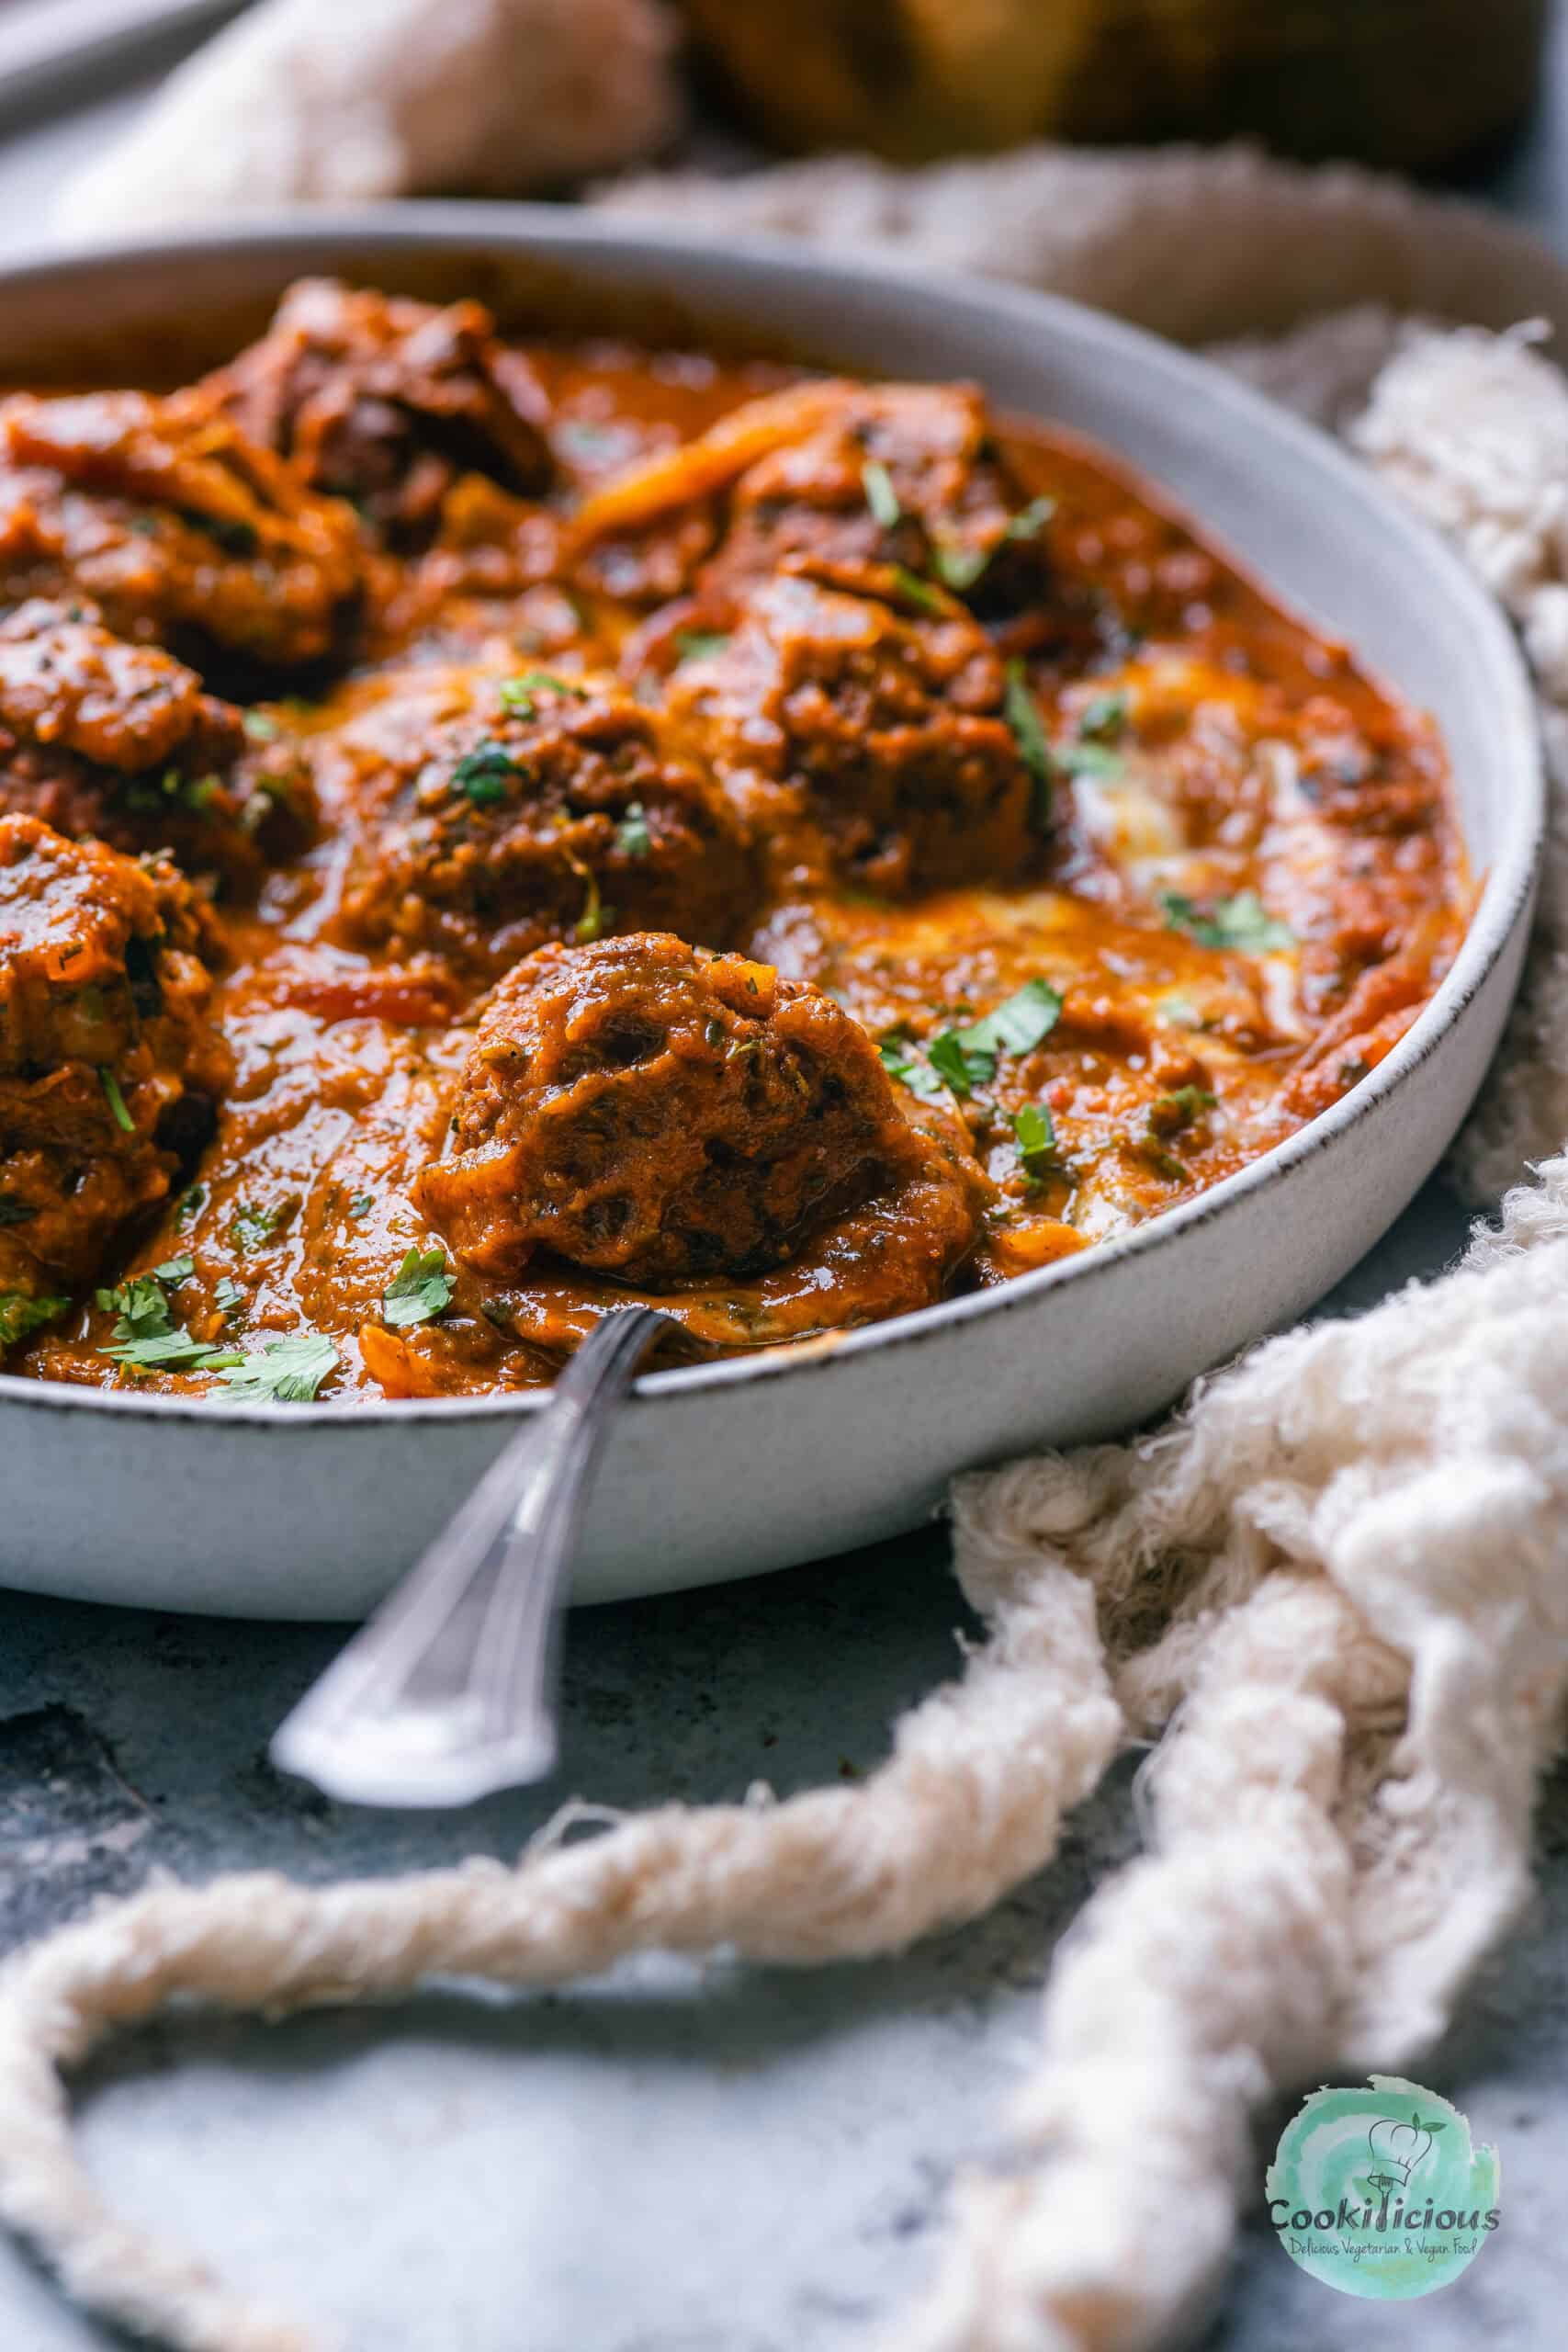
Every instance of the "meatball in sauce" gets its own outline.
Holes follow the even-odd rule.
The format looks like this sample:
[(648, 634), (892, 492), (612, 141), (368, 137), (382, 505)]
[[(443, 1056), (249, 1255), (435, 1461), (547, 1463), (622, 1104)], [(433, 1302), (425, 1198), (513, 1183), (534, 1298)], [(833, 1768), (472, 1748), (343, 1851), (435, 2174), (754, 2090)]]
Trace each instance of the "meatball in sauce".
[(1053, 1264), (1204, 1192), (1353, 1088), (1404, 1035), (1450, 964), (1472, 899), (1440, 741), (1340, 646), (1289, 616), (1114, 461), (1047, 426), (994, 415), (975, 386), (865, 383), (700, 351), (511, 336), (484, 308), (307, 281), (253, 345), (187, 390), (17, 392), (0, 400), (0, 1345), (8, 1371), (103, 1386), (287, 1401), (471, 1395), (543, 1385), (607, 1306), (648, 1299), (672, 1317), (676, 1359), (811, 1343)]

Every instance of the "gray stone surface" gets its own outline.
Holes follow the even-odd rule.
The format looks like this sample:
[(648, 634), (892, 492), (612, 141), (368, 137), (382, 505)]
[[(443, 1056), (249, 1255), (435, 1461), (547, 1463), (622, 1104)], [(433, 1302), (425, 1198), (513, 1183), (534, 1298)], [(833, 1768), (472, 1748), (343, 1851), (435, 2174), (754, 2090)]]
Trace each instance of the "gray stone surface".
[[(980, 1925), (895, 1962), (804, 1973), (649, 1962), (558, 1996), (432, 1997), (382, 2017), (323, 2014), (281, 2025), (177, 2022), (116, 2045), (82, 2083), (82, 2122), (93, 2171), (125, 2213), (175, 2229), (241, 2281), (340, 2325), (359, 2352), (847, 2352), (927, 2274), (953, 2166), (998, 2145), (999, 2117), (1027, 2056), (1052, 1945), (1097, 1880), (1135, 1849), (1125, 1765), (1078, 1817), (1054, 1867)], [(782, 1792), (866, 1770), (882, 1753), (888, 1721), (953, 1667), (961, 1611), (940, 1532), (767, 1580), (577, 1617), (570, 1634), (564, 1766), (553, 1786), (451, 1815), (393, 1817), (341, 1811), (280, 1782), (264, 1761), (266, 1734), (334, 1646), (331, 1631), (120, 1614), (0, 1595), (0, 1949), (162, 1869), (198, 1881), (232, 1867), (274, 1866), (305, 1878), (419, 1870), (477, 1850), (511, 1858), (568, 1791), (630, 1807), (662, 1797), (734, 1798), (760, 1778)], [(1334, 2294), (1297, 2273), (1254, 2211), (1208, 2352), (1363, 2352), (1368, 2346), (1534, 2352), (1564, 2341), (1558, 2188), (1568, 2170), (1568, 1776), (1543, 1801), (1538, 1913), (1469, 2001), (1462, 2024), (1422, 2071), (1503, 2152), (1505, 2225), (1459, 2286), (1419, 2305), (1384, 2309)], [(0, 243), (31, 243), (43, 191), (103, 134), (104, 115), (41, 128), (0, 152)], [(71, 2313), (18, 2254), (0, 2244), (0, 2352), (85, 2352), (115, 2340)], [(1568, 66), (1532, 140), (1497, 167), (1495, 191), (1561, 232), (1568, 227)], [(1349, 1312), (1454, 1253), (1462, 1225), (1433, 1187), (1334, 1302)]]

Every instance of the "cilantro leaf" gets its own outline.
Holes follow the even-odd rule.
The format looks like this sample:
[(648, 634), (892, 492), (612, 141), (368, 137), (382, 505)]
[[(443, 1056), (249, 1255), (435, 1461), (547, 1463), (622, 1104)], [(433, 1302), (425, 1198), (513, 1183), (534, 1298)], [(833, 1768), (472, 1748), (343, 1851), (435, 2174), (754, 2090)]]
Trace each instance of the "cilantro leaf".
[(974, 586), (989, 564), (995, 549), (985, 546), (965, 546), (954, 541), (939, 541), (932, 548), (932, 565), (940, 580), (953, 594), (962, 594)]
[(162, 1281), (154, 1274), (137, 1278), (95, 1293), (96, 1303), (102, 1311), (114, 1313), (118, 1318), (110, 1334), (113, 1340), (129, 1343), (166, 1337), (173, 1332), (173, 1319)]
[(485, 740), (457, 760), (453, 768), (450, 781), (476, 807), (494, 806), (507, 800), (511, 782), (522, 773), (507, 747), (493, 740)]
[(31, 1298), (18, 1293), (0, 1292), (0, 1350), (6, 1349), (67, 1310), (70, 1301), (62, 1297)]
[(352, 1196), (347, 1204), (347, 1213), (350, 1217), (357, 1219), (368, 1214), (375, 1204), (375, 1195), (367, 1192), (360, 1192)]
[(244, 1287), (231, 1276), (225, 1276), (218, 1283), (214, 1295), (214, 1305), (225, 1320), (230, 1319), (247, 1305), (248, 1294)]
[(1032, 1051), (1055, 1026), (1062, 1012), (1063, 999), (1059, 991), (1043, 978), (1036, 978), (1027, 982), (989, 1014), (957, 1034), (966, 1050), (994, 1056), (1004, 1051), (1019, 1056)]
[(225, 1357), (217, 1368), (226, 1401), (245, 1402), (312, 1402), (323, 1382), (342, 1361), (333, 1341), (320, 1333), (301, 1333), (270, 1343), (259, 1351)]
[(1124, 690), (1117, 689), (1096, 695), (1085, 707), (1078, 718), (1077, 729), (1080, 738), (1111, 741), (1120, 736), (1127, 726), (1130, 715), (1129, 698)]
[(1294, 945), (1294, 936), (1287, 927), (1269, 916), (1255, 891), (1244, 890), (1229, 899), (1214, 900), (1208, 914), (1201, 912), (1191, 899), (1175, 892), (1161, 893), (1161, 904), (1168, 927), (1187, 932), (1196, 942), (1210, 947), (1258, 955)]
[(1178, 993), (1167, 995), (1159, 1001), (1158, 1009), (1162, 1021), (1190, 1030), (1200, 1030), (1203, 1025), (1203, 1018), (1198, 1007), (1185, 995)]
[(253, 741), (265, 742), (276, 740), (281, 732), (279, 722), (267, 713), (256, 708), (249, 708), (243, 713), (242, 723), (245, 733)]
[(1051, 816), (1053, 765), (1052, 752), (1033, 697), (1029, 689), (1023, 662), (1016, 658), (1007, 664), (1003, 715), (1012, 733), (1021, 756), (1034, 784), (1031, 819), (1038, 830), (1044, 831)]
[(1150, 1124), (1160, 1131), (1172, 1131), (1194, 1123), (1205, 1110), (1214, 1107), (1218, 1098), (1210, 1090), (1190, 1083), (1156, 1097), (1150, 1106)]
[(951, 609), (940, 592), (903, 563), (891, 566), (895, 595), (918, 610), (938, 616), (947, 616)]
[(1016, 541), (1032, 538), (1055, 514), (1057, 502), (1053, 496), (1043, 494), (1033, 499), (1023, 508), (1010, 517), (1001, 535), (1005, 540)]
[(422, 1253), (416, 1245), (407, 1252), (397, 1275), (382, 1297), (383, 1320), (390, 1329), (410, 1327), (438, 1317), (450, 1303), (455, 1285), (443, 1248)]
[(188, 777), (176, 767), (169, 767), (157, 778), (142, 775), (132, 780), (127, 787), (128, 804), (141, 813), (157, 813), (169, 808), (186, 808), (198, 814), (223, 792), (220, 777), (210, 772), (195, 778)]
[[(1047, 980), (1034, 978), (988, 1014), (964, 1027), (942, 1029), (931, 1038), (923, 1049), (931, 1068), (957, 1099), (964, 1102), (994, 1079), (998, 1060), (1003, 1054), (1020, 1056), (1032, 1051), (1055, 1024), (1064, 1004), (1061, 995)], [(887, 1059), (887, 1047), (882, 1049), (885, 1066), (908, 1084), (909, 1080)]]
[(1043, 1104), (1025, 1104), (1013, 1114), (1012, 1124), (1020, 1160), (1027, 1174), (1038, 1176), (1055, 1161), (1055, 1136), (1050, 1112)]
[(271, 1238), (281, 1220), (282, 1209), (240, 1204), (237, 1207), (229, 1229), (231, 1241), (242, 1253), (259, 1247)]
[(946, 1028), (930, 1040), (926, 1049), (931, 1065), (959, 1100), (968, 1100), (973, 1091), (973, 1082), (983, 1082), (994, 1074), (995, 1059), (989, 1057), (977, 1057), (984, 1067), (972, 1063), (958, 1032)]
[(585, 699), (585, 690), (578, 684), (544, 670), (535, 669), (502, 681), (498, 688), (502, 708), (512, 714), (529, 719), (536, 715), (536, 697), (541, 692), (549, 691), (567, 697)]
[(1069, 775), (1116, 776), (1124, 773), (1125, 763), (1122, 754), (1100, 741), (1080, 741), (1053, 746), (1053, 756), (1058, 767)]
[(237, 1359), (175, 1327), (164, 1284), (181, 1283), (195, 1272), (194, 1261), (186, 1253), (162, 1263), (153, 1272), (95, 1293), (98, 1308), (117, 1314), (109, 1341), (99, 1351), (133, 1371), (159, 1370), (182, 1372), (210, 1369)]
[(677, 632), (674, 640), (680, 663), (708, 658), (725, 650), (730, 640), (728, 632), (694, 629), (683, 629)]
[(938, 576), (950, 591), (961, 595), (976, 585), (1006, 542), (1032, 538), (1055, 511), (1055, 499), (1042, 495), (1008, 519), (997, 541), (989, 545), (966, 546), (954, 541), (939, 541), (932, 548), (932, 562)]
[(911, 1057), (903, 1043), (895, 1038), (886, 1038), (878, 1045), (878, 1054), (883, 1067), (893, 1079), (919, 1099), (928, 1101), (939, 1100), (945, 1091), (942, 1081), (926, 1062)]
[(897, 527), (902, 519), (902, 509), (887, 467), (879, 460), (868, 458), (861, 468), (861, 477), (867, 504), (880, 527), (889, 531)]
[(135, 1133), (135, 1123), (126, 1104), (119, 1084), (113, 1071), (106, 1066), (98, 1068), (98, 1075), (102, 1089), (116, 1124), (124, 1133)]
[(572, 938), (579, 944), (592, 944), (603, 935), (612, 917), (612, 910), (604, 904), (598, 876), (586, 866), (577, 866), (585, 886), (585, 899), (582, 911), (573, 928)]
[(176, 1372), (212, 1370), (242, 1361), (235, 1353), (200, 1342), (186, 1332), (171, 1329), (125, 1340), (122, 1344), (107, 1347), (100, 1351), (132, 1370), (158, 1370)]
[(651, 836), (643, 805), (639, 800), (629, 803), (615, 831), (615, 846), (626, 855), (638, 859), (646, 858), (651, 851)]

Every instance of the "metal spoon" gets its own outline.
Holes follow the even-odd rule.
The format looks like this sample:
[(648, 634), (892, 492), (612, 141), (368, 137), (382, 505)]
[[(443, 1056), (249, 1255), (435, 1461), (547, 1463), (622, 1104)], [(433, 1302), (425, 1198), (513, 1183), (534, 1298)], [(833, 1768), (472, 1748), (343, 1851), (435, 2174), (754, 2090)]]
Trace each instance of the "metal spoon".
[(640, 1306), (606, 1313), (559, 1374), (547, 1407), (513, 1439), (414, 1567), (285, 1720), (271, 1742), (272, 1761), (340, 1801), (408, 1808), (457, 1805), (549, 1773), (558, 1753), (555, 1698), (558, 1603), (575, 1546), (590, 1481), (612, 1419), (649, 1346), (671, 1317)]

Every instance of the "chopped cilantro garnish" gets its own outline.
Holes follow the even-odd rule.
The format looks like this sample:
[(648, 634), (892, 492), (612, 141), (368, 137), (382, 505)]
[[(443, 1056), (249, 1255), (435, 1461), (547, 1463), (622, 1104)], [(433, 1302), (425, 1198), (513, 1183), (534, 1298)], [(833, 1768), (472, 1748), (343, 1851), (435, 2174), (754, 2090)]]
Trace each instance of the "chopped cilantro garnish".
[(674, 640), (679, 662), (705, 659), (723, 651), (730, 642), (728, 632), (692, 629), (683, 629), (677, 632)]
[(347, 1213), (350, 1217), (357, 1219), (367, 1216), (374, 1205), (374, 1195), (362, 1191), (352, 1196), (347, 1204)]
[(107, 1067), (99, 1067), (98, 1074), (103, 1091), (116, 1124), (123, 1132), (135, 1133), (135, 1124), (127, 1106), (118, 1082), (112, 1070)]
[(1021, 662), (1015, 658), (1007, 664), (1004, 703), (1004, 714), (1022, 760), (1033, 782), (1032, 821), (1043, 831), (1051, 819), (1052, 752)]
[(135, 1278), (109, 1288), (100, 1288), (94, 1294), (99, 1310), (117, 1315), (110, 1339), (121, 1342), (140, 1342), (150, 1338), (169, 1336), (174, 1329), (168, 1300), (159, 1274)]
[(862, 467), (861, 477), (867, 504), (878, 525), (886, 531), (895, 529), (902, 519), (902, 509), (890, 474), (886, 465), (879, 460), (868, 458)]
[(1071, 775), (1119, 776), (1123, 773), (1125, 764), (1122, 755), (1102, 742), (1080, 741), (1055, 744), (1052, 753), (1055, 763), (1062, 771)]
[(931, 1083), (933, 1076), (960, 1100), (966, 1100), (995, 1077), (998, 1061), (1004, 1053), (1020, 1056), (1034, 1050), (1055, 1024), (1063, 1008), (1060, 993), (1042, 978), (1031, 980), (990, 1013), (963, 1028), (944, 1028), (932, 1036), (924, 1047), (926, 1063), (913, 1062), (898, 1039), (885, 1041), (879, 1049), (885, 1069), (917, 1094), (931, 1100), (940, 1089)]
[(628, 804), (625, 815), (616, 826), (615, 835), (615, 846), (625, 854), (637, 859), (646, 858), (651, 851), (651, 836), (643, 805), (639, 800)]
[(964, 546), (953, 541), (938, 541), (933, 546), (931, 561), (938, 577), (952, 593), (962, 594), (974, 586), (988, 566), (995, 549), (985, 546)]
[(891, 568), (897, 594), (919, 610), (937, 615), (947, 615), (951, 609), (939, 591), (905, 565), (896, 564)]
[(243, 1204), (238, 1205), (230, 1227), (230, 1238), (237, 1249), (243, 1252), (261, 1246), (271, 1238), (278, 1227), (282, 1215), (281, 1208), (257, 1206)]
[(1039, 495), (1009, 519), (1002, 535), (1004, 539), (1014, 541), (1033, 538), (1056, 512), (1056, 501), (1053, 496)]
[(1046, 979), (1032, 978), (989, 1014), (960, 1030), (946, 1030), (931, 1042), (929, 1051), (932, 1063), (961, 1095), (993, 1079), (1000, 1054), (1024, 1055), (1033, 1050), (1055, 1025), (1062, 1011), (1062, 996)]
[(154, 1333), (105, 1348), (102, 1352), (130, 1369), (182, 1372), (216, 1369), (243, 1361), (236, 1354), (198, 1341), (186, 1333), (172, 1329)]
[(183, 1254), (162, 1263), (153, 1272), (95, 1293), (97, 1307), (117, 1316), (109, 1340), (100, 1351), (131, 1370), (190, 1371), (210, 1369), (235, 1359), (175, 1328), (164, 1285), (182, 1283), (195, 1271), (193, 1259)]
[(611, 918), (612, 910), (604, 904), (598, 877), (591, 869), (573, 861), (575, 868), (580, 874), (585, 885), (585, 900), (582, 911), (573, 928), (572, 937), (577, 944), (591, 944), (602, 936)]
[(247, 1401), (312, 1402), (325, 1378), (339, 1366), (340, 1359), (333, 1340), (318, 1333), (301, 1333), (267, 1344), (263, 1350), (223, 1357), (220, 1376), (227, 1401)]
[(1163, 1132), (1191, 1124), (1206, 1110), (1214, 1106), (1217, 1099), (1213, 1091), (1190, 1082), (1160, 1096), (1150, 1105), (1150, 1120)]
[(879, 1057), (888, 1075), (920, 1100), (938, 1100), (945, 1090), (942, 1080), (925, 1062), (911, 1057), (904, 1043), (890, 1037), (882, 1041), (878, 1048)]
[(1058, 990), (1043, 978), (1032, 978), (988, 1015), (961, 1034), (967, 1047), (1021, 1055), (1033, 1050), (1052, 1029), (1061, 1014), (1063, 1000)]
[(248, 737), (258, 742), (268, 742), (277, 739), (281, 732), (279, 722), (269, 714), (259, 709), (253, 708), (243, 711), (242, 723)]
[(966, 545), (954, 541), (937, 541), (932, 551), (933, 567), (946, 588), (960, 595), (973, 587), (987, 571), (1005, 543), (1033, 537), (1055, 511), (1055, 500), (1042, 495), (1008, 520), (997, 540), (989, 545)]
[(169, 767), (157, 776), (143, 775), (131, 779), (127, 791), (128, 805), (140, 812), (157, 813), (184, 807), (199, 813), (222, 793), (221, 779), (212, 772), (192, 779), (175, 767)]
[(1162, 893), (1161, 903), (1168, 927), (1187, 932), (1197, 942), (1209, 947), (1260, 955), (1294, 945), (1294, 936), (1287, 927), (1269, 916), (1257, 894), (1247, 889), (1232, 898), (1214, 901), (1208, 914), (1201, 911), (1190, 898), (1173, 892)]
[(502, 681), (498, 690), (503, 709), (513, 715), (531, 719), (536, 713), (536, 697), (541, 692), (549, 691), (564, 696), (584, 698), (585, 690), (578, 684), (544, 670), (535, 669)]
[(510, 783), (521, 773), (516, 761), (503, 744), (488, 739), (456, 761), (450, 781), (477, 807), (498, 805), (507, 799)]
[(247, 1305), (248, 1294), (243, 1286), (232, 1277), (225, 1276), (218, 1283), (214, 1295), (214, 1305), (225, 1320), (230, 1319)]
[(197, 1183), (191, 1186), (182, 1197), (176, 1207), (175, 1220), (180, 1226), (188, 1223), (205, 1204), (208, 1192), (203, 1184)]
[(1167, 1182), (1185, 1182), (1190, 1174), (1186, 1163), (1163, 1145), (1153, 1131), (1143, 1139), (1139, 1148), (1143, 1157)]
[(383, 1319), (389, 1328), (402, 1328), (431, 1320), (439, 1316), (450, 1303), (455, 1284), (448, 1270), (445, 1250), (437, 1248), (423, 1254), (416, 1246), (407, 1252), (398, 1273), (383, 1295)]
[(62, 1297), (31, 1298), (18, 1293), (0, 1292), (0, 1349), (6, 1349), (65, 1311), (71, 1302)]
[(939, 1033), (929, 1041), (927, 1051), (931, 1065), (953, 1094), (961, 1100), (968, 1099), (973, 1091), (972, 1077), (985, 1079), (994, 1074), (995, 1058), (988, 1058), (985, 1069), (972, 1072), (970, 1060), (958, 1033), (948, 1028)]
[(1025, 1104), (1013, 1114), (1012, 1124), (1020, 1160), (1028, 1175), (1038, 1176), (1055, 1159), (1055, 1139), (1053, 1122), (1048, 1109), (1043, 1104)]
[(1130, 707), (1126, 692), (1118, 689), (1098, 695), (1085, 707), (1078, 718), (1077, 730), (1080, 738), (1112, 741), (1123, 732), (1129, 720)]

